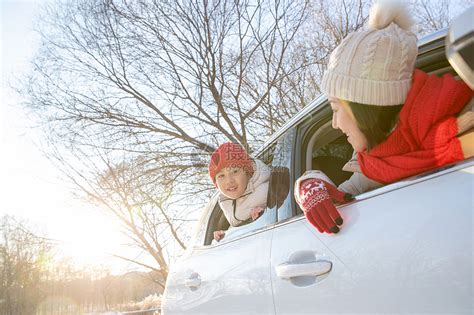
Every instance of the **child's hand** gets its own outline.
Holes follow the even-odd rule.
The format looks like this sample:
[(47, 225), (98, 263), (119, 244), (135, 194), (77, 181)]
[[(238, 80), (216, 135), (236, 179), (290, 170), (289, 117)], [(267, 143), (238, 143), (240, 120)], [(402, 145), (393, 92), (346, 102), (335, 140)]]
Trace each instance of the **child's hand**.
[(214, 231), (213, 234), (214, 238), (216, 241), (220, 241), (225, 235), (225, 232), (222, 230), (218, 230), (220, 231)]
[(252, 219), (252, 220), (256, 220), (259, 216), (261, 212), (266, 208), (263, 207), (256, 207), (252, 209), (250, 214)]

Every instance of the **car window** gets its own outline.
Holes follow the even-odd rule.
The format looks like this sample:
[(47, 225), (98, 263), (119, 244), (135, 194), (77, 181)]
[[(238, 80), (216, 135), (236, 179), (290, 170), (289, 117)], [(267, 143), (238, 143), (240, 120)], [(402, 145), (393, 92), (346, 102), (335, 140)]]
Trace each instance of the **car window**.
[[(247, 222), (237, 227), (231, 227), (224, 215), (217, 201), (218, 199), (218, 194), (216, 194), (212, 199), (202, 216), (202, 218), (199, 222), (200, 227), (197, 228), (197, 233), (201, 233), (196, 243), (197, 246), (202, 245), (206, 246), (219, 244), (234, 240), (239, 237), (256, 231), (276, 222), (276, 216), (275, 212), (267, 207), (267, 208), (257, 220)], [(273, 166), (274, 158), (274, 153), (278, 145), (275, 143), (262, 152), (257, 158), (269, 166)], [(213, 232), (220, 230), (225, 231), (225, 237), (219, 242), (214, 241)], [(269, 186), (268, 196), (272, 195), (270, 186)], [(270, 180), (272, 182), (273, 175), (273, 171)]]
[[(320, 170), (326, 174), (334, 183), (337, 186), (352, 176), (353, 172), (345, 171), (342, 168), (353, 158), (353, 149), (341, 131), (332, 128), (331, 119), (331, 112), (329, 104), (324, 100), (315, 110), (316, 113), (311, 113), (306, 120), (301, 123), (298, 129), (296, 152), (300, 153), (295, 156), (296, 160), (295, 175), (297, 179), (300, 176), (307, 170)], [(358, 195), (355, 202), (367, 198), (399, 188), (400, 184), (407, 185), (413, 180), (417, 180), (424, 177), (440, 172), (447, 168), (450, 168), (457, 163), (419, 174), (408, 179), (399, 181), (373, 190), (373, 191)], [(438, 75), (452, 72), (451, 68), (449, 66), (439, 69), (431, 69), (431, 73)], [(301, 209), (298, 206), (296, 214), (301, 213)], [(469, 110), (472, 105), (468, 104)]]
[(301, 166), (300, 172), (298, 176), (302, 175), (306, 170), (320, 170), (330, 178), (336, 186), (348, 179), (353, 174), (343, 170), (344, 165), (352, 159), (354, 151), (352, 147), (348, 142), (346, 136), (339, 130), (332, 128), (331, 119), (331, 111), (328, 103), (324, 102), (319, 108), (319, 114), (312, 119), (308, 119), (300, 128), (300, 136), (302, 140), (298, 149), (301, 154), (299, 158)]
[[(331, 111), (326, 99), (321, 99), (318, 106), (311, 112), (307, 114), (304, 120), (299, 123), (295, 151), (295, 157), (294, 174), (296, 178), (302, 175), (306, 170), (317, 169), (323, 171), (337, 186), (352, 176), (352, 172), (347, 172), (342, 170), (343, 166), (350, 160), (353, 154), (353, 149), (347, 141), (345, 136), (339, 131), (332, 129), (331, 124)], [(445, 54), (444, 37), (440, 37), (433, 41), (428, 42), (420, 47), (418, 56), (416, 62), (416, 68), (420, 69), (428, 73), (440, 76), (450, 73), (456, 76), (456, 73), (451, 66), (448, 61)], [(443, 169), (444, 168), (418, 175), (417, 178), (428, 175)], [(296, 214), (301, 213), (298, 206)]]
[(354, 151), (352, 147), (348, 142), (346, 137), (337, 130), (332, 129), (332, 126), (327, 126), (333, 130), (328, 131), (334, 139), (327, 143), (315, 143), (319, 144), (313, 148), (310, 153), (311, 159), (311, 169), (320, 170), (330, 178), (336, 186), (337, 186), (349, 178), (353, 174), (343, 170), (344, 165), (352, 158)]

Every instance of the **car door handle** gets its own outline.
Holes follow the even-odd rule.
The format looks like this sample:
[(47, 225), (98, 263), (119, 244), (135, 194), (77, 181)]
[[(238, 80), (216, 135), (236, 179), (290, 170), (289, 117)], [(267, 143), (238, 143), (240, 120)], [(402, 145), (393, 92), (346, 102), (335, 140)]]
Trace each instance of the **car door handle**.
[(191, 288), (191, 290), (194, 290), (198, 288), (201, 284), (201, 279), (199, 274), (197, 273), (192, 273), (190, 277), (189, 278), (185, 280), (185, 286)]
[(324, 260), (313, 261), (315, 262), (301, 263), (286, 263), (276, 266), (276, 272), (277, 276), (283, 279), (289, 279), (294, 277), (307, 276), (319, 276), (327, 273), (331, 271), (332, 267), (332, 262)]

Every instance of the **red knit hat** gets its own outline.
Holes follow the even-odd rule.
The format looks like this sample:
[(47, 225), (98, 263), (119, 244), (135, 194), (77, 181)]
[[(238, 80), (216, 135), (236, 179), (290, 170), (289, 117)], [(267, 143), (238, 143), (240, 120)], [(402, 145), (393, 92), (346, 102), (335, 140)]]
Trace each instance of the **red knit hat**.
[(227, 142), (219, 146), (213, 154), (212, 154), (208, 169), (209, 170), (209, 174), (215, 186), (217, 187), (215, 178), (217, 174), (223, 169), (229, 167), (237, 167), (242, 168), (248, 173), (252, 176), (253, 174), (253, 166), (251, 157), (247, 153), (241, 145), (229, 142)]

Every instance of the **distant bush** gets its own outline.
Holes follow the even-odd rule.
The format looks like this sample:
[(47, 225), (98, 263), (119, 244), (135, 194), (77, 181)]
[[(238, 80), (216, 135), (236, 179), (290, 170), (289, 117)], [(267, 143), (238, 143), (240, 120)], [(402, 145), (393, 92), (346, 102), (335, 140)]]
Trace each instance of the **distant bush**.
[(124, 304), (120, 305), (120, 310), (123, 311), (131, 311), (148, 310), (157, 308), (161, 306), (161, 295), (155, 294), (150, 294), (141, 301), (137, 302), (131, 302)]
[(141, 304), (141, 310), (146, 310), (155, 308), (161, 306), (161, 295), (154, 294), (150, 294), (140, 302), (138, 303)]

